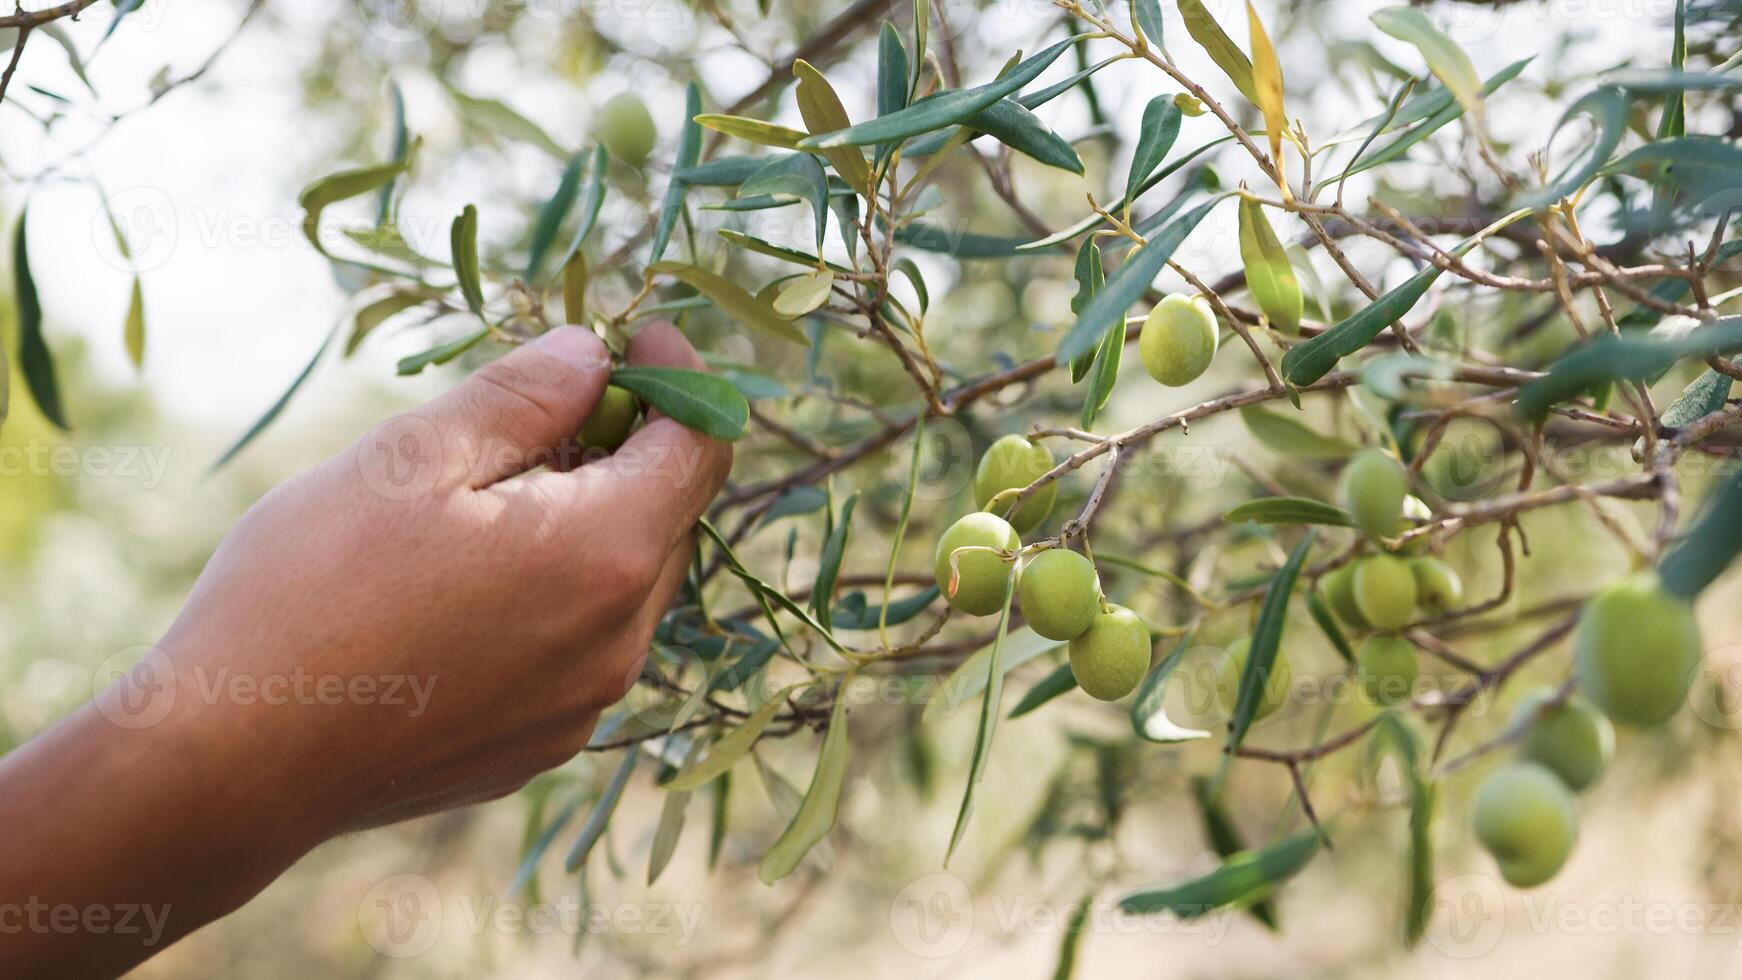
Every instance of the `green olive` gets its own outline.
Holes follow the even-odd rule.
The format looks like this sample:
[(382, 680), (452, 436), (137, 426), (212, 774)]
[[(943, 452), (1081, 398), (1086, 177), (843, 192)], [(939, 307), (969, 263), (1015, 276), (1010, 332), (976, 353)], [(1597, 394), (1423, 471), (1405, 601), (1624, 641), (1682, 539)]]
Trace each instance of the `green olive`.
[(1583, 692), (1595, 706), (1616, 723), (1638, 726), (1657, 725), (1674, 715), (1685, 700), (1702, 655), (1699, 625), (1689, 604), (1665, 592), (1654, 575), (1645, 574), (1629, 577), (1602, 590), (1587, 603), (1580, 617), (1575, 640), (1575, 671)]
[(1458, 607), (1463, 600), (1463, 586), (1459, 574), (1445, 562), (1433, 557), (1424, 556), (1409, 559), (1409, 565), (1415, 579), (1417, 591), (1417, 600), (1423, 610), (1432, 615), (1440, 615)]
[(1581, 701), (1570, 700), (1550, 705), (1555, 694), (1547, 688), (1531, 692), (1520, 704), (1513, 717), (1513, 726), (1527, 726), (1518, 744), (1520, 756), (1549, 768), (1576, 794), (1595, 782), (1606, 768), (1613, 751), (1613, 727), (1607, 718)]
[(1003, 607), (1011, 565), (990, 551), (963, 552), (956, 561), (958, 574), (955, 592), (951, 593), (951, 556), (957, 549), (971, 547), (1013, 551), (1020, 547), (1020, 539), (1010, 524), (994, 514), (976, 512), (964, 516), (947, 529), (939, 540), (934, 561), (934, 572), (938, 586), (952, 606), (968, 614), (982, 616), (998, 613)]
[(639, 415), (639, 407), (633, 394), (626, 389), (608, 384), (591, 413), (582, 425), (576, 437), (576, 443), (584, 450), (600, 450), (612, 453), (626, 441)]
[(1109, 604), (1107, 611), (1096, 614), (1087, 630), (1070, 641), (1068, 650), (1071, 670), (1080, 687), (1092, 697), (1105, 701), (1117, 700), (1134, 690), (1143, 679), (1150, 667), (1151, 643), (1147, 626), (1131, 609)]
[(1563, 866), (1577, 839), (1577, 817), (1574, 796), (1552, 771), (1531, 761), (1510, 764), (1487, 775), (1478, 789), (1472, 808), (1472, 825), (1478, 841), (1495, 857), (1505, 881), (1517, 887), (1531, 887), (1550, 880)]
[(1366, 638), (1357, 651), (1357, 668), (1363, 691), (1372, 702), (1384, 706), (1393, 706), (1410, 700), (1419, 671), (1416, 652), (1412, 644), (1397, 635), (1376, 634)]
[(1020, 604), (1025, 621), (1036, 633), (1048, 639), (1062, 641), (1073, 639), (1087, 630), (1100, 610), (1100, 591), (1095, 567), (1087, 558), (1076, 552), (1060, 548), (1054, 548), (1042, 552), (1028, 561), (1022, 570), (1019, 585)]
[(1139, 353), (1146, 370), (1157, 382), (1172, 387), (1183, 386), (1198, 378), (1208, 369), (1216, 353), (1218, 341), (1217, 321), (1207, 301), (1188, 297), (1182, 294), (1169, 294), (1149, 312), (1141, 329), (1139, 340)]
[(611, 154), (621, 161), (633, 167), (641, 167), (651, 154), (657, 140), (657, 129), (646, 105), (636, 94), (625, 92), (611, 97), (600, 109), (595, 129), (597, 136)]
[(1360, 611), (1353, 592), (1354, 574), (1359, 562), (1352, 562), (1334, 569), (1321, 580), (1328, 605), (1345, 624), (1356, 629), (1370, 629), (1371, 625)]
[(1354, 455), (1343, 469), (1339, 482), (1339, 498), (1343, 507), (1352, 515), (1356, 526), (1369, 536), (1376, 539), (1394, 537), (1401, 528), (1403, 507), (1408, 488), (1408, 474), (1396, 459), (1382, 450), (1368, 449)]
[(1355, 601), (1363, 616), (1375, 629), (1398, 630), (1413, 618), (1417, 597), (1417, 589), (1413, 573), (1405, 559), (1381, 553), (1359, 562), (1353, 575), (1352, 590)]
[[(1245, 637), (1232, 644), (1218, 665), (1216, 682), (1218, 699), (1226, 711), (1232, 712), (1235, 708), (1241, 680), (1245, 670), (1250, 646), (1250, 637)], [(1292, 684), (1292, 670), (1285, 652), (1278, 648), (1267, 679), (1253, 721), (1263, 720), (1275, 712), (1288, 698)]]
[[(984, 509), (1000, 492), (1026, 487), (1054, 467), (1054, 458), (1044, 445), (1030, 441), (1020, 435), (1010, 434), (997, 439), (981, 458), (976, 469), (974, 485), (976, 505)], [(1051, 512), (1058, 486), (1054, 480), (1038, 490), (1018, 508), (1011, 521), (1019, 534), (1025, 534), (1039, 526)], [(993, 512), (1002, 514), (1010, 502), (1008, 497), (992, 506)]]

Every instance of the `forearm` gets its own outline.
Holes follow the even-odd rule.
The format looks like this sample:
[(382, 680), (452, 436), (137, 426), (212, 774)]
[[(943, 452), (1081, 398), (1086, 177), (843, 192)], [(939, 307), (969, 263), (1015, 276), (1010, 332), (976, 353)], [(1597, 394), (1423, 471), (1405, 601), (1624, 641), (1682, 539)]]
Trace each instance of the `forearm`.
[(130, 715), (116, 698), (117, 687), (0, 761), (0, 913), (0, 976), (92, 976), (117, 975), (190, 932), (240, 906), (317, 842), (324, 822), (311, 794), (288, 792), (259, 719), (233, 705), (206, 704), (178, 685), (173, 705), (159, 717), (149, 701), (135, 703)]

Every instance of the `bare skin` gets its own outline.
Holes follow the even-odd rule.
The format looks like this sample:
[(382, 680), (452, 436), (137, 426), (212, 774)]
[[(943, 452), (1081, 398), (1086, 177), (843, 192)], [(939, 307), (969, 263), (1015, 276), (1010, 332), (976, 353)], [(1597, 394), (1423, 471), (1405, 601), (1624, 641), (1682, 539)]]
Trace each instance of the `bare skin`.
[[(610, 375), (606, 351), (590, 332), (566, 326), (498, 360), (430, 404), (384, 424), (344, 452), (276, 488), (249, 511), (210, 560), (176, 622), (134, 672), (0, 763), (0, 976), (113, 976), (243, 903), (314, 847), (336, 835), (504, 796), (583, 749), (602, 710), (623, 697), (641, 669), (657, 621), (683, 584), (696, 521), (726, 479), (731, 449), (664, 418), (653, 418), (613, 456), (576, 466), (544, 466), (591, 412)], [(629, 363), (700, 368), (700, 361), (676, 329), (658, 324), (642, 330), (629, 350)], [(152, 910), (134, 914), (136, 930), (119, 929), (126, 908)]]

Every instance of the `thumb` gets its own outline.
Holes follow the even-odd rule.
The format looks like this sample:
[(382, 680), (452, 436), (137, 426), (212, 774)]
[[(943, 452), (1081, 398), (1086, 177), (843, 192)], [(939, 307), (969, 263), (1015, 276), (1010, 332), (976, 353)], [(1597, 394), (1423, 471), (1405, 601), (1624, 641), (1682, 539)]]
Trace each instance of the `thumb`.
[(588, 329), (562, 325), (476, 371), (463, 382), (434, 401), (420, 414), (437, 428), (445, 440), (464, 448), (472, 488), (480, 489), (550, 461), (557, 448), (573, 437), (597, 404), (611, 373), (610, 354), (600, 339)]

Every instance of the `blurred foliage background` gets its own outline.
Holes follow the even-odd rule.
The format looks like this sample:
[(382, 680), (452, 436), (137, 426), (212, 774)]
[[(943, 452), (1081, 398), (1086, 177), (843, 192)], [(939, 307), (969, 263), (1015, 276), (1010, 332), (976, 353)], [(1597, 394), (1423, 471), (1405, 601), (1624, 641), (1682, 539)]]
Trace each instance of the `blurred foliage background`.
[[(1738, 970), (1742, 891), (1734, 724), (1738, 581), (1731, 575), (1702, 599), (1712, 685), (1670, 727), (1622, 739), (1615, 767), (1581, 806), (1582, 841), (1570, 867), (1547, 888), (1481, 908), (1469, 936), (1440, 920), (1417, 951), (1400, 950), (1407, 810), (1396, 774), (1361, 751), (1341, 754), (1310, 772), (1315, 799), (1338, 802), (1337, 849), (1279, 897), (1280, 932), (1234, 912), (1193, 924), (1116, 917), (1111, 902), (1125, 888), (1213, 867), (1190, 781), (1216, 769), (1219, 743), (1163, 748), (1133, 741), (1123, 712), (1074, 698), (1002, 727), (968, 843), (946, 871), (940, 866), (973, 738), (974, 710), (921, 724), (923, 683), (874, 699), (853, 715), (855, 766), (829, 851), (773, 889), (756, 881), (755, 864), (782, 826), (765, 772), (804, 786), (815, 736), (776, 740), (735, 772), (717, 871), (708, 874), (710, 793), (697, 793), (675, 861), (654, 886), (644, 882), (662, 795), (645, 778), (633, 781), (583, 889), (552, 855), (531, 893), (507, 896), (529, 823), (577, 788), (603, 784), (617, 758), (587, 754), (510, 800), (331, 842), (242, 910), (140, 968), (139, 977), (784, 976), (847, 970), (856, 976), (1049, 976), (1075, 903), (1094, 895), (1078, 975), (1441, 977), (1479, 968), (1496, 977), (1576, 969), (1594, 976), (1725, 975)], [(88, 67), (104, 100), (130, 107), (163, 61), (194, 68), (209, 51), (228, 45), (206, 77), (119, 124), (100, 148), (76, 152), (110, 110), (74, 112), (51, 134), (0, 105), (7, 206), (31, 191), (36, 263), (75, 430), (61, 434), (15, 392), (0, 449), (0, 748), (30, 737), (87, 697), (104, 662), (161, 634), (224, 531), (265, 490), (453, 378), (392, 379), (392, 360), (429, 344), (413, 327), (373, 337), (354, 360), (324, 368), (273, 428), (228, 468), (207, 469), (296, 373), (342, 308), (345, 291), (294, 232), (275, 244), (241, 234), (296, 220), (296, 189), (343, 163), (374, 163), (386, 155), (386, 77), (398, 82), (426, 155), (403, 206), (407, 239), (441, 252), (448, 215), (477, 200), (487, 249), (512, 250), (556, 180), (561, 164), (466, 110), (451, 92), (508, 102), (567, 147), (587, 146), (594, 109), (626, 89), (649, 102), (663, 142), (644, 175), (614, 164), (601, 256), (644, 226), (678, 127), (683, 84), (698, 78), (716, 107), (753, 92), (775, 62), (860, 5), (746, 0), (399, 4), (312, 2), (265, 7), (229, 42), (245, 8), (216, 0), (170, 11), (150, 0)], [(1209, 535), (1227, 505), (1278, 484), (1324, 497), (1335, 471), (1275, 453), (1225, 416), (1141, 454), (1096, 534), (1100, 547), (1202, 580), (1254, 573), (1281, 557), (1269, 535)], [(1429, 9), (1485, 70), (1537, 55), (1489, 119), (1497, 147), (1537, 147), (1571, 91), (1603, 69), (1664, 62), (1669, 2), (1432, 3)], [(1050, 256), (995, 264), (926, 260), (938, 359), (971, 372), (1050, 353), (1070, 319), (1070, 263)], [(1382, 109), (1408, 50), (1374, 40), (1367, 3), (1260, 3), (1288, 73), (1291, 110), (1319, 133), (1335, 133)], [(685, 323), (719, 368), (750, 367), (785, 384), (811, 435), (827, 447), (851, 443), (908, 387), (898, 365), (835, 336), (813, 356), (753, 345), (707, 314)], [(1055, 228), (1120, 182), (1136, 115), (1165, 79), (1124, 64), (1098, 77), (1098, 104), (1063, 98), (1047, 119), (1081, 144), (1086, 178), (1015, 161), (1015, 201)], [(95, 201), (64, 186), (85, 165), (111, 188), (160, 188), (180, 223), (161, 277), (145, 274), (151, 343), (142, 377), (118, 357), (124, 287), (102, 263)], [(971, 461), (991, 439), (1038, 419), (1074, 420), (1070, 389), (1050, 379), (940, 427), (902, 566), (923, 571), (934, 535), (967, 508)], [(1582, 508), (1529, 514), (1517, 607), (1583, 593), (1625, 568), (1626, 558)], [(938, 43), (974, 79), (1058, 32), (1057, 11), (1039, 0), (942, 3)], [(383, 956), (364, 933), (382, 884), (409, 873), (429, 879), (440, 897), (440, 935), (416, 956)], [(841, 479), (867, 493), (846, 573), (880, 573), (911, 446), (905, 439)], [(1462, 162), (1451, 144), (1430, 146), (1361, 189), (1426, 213), (1457, 213)], [(1278, 768), (1236, 766), (1229, 811), (1247, 841), (1264, 841), (1287, 825), (1293, 792)], [(1184, 391), (1122, 384), (1106, 414), (1109, 432), (1228, 389), (1248, 372), (1232, 357)], [(896, 4), (852, 21), (850, 40), (820, 61), (857, 116), (871, 103), (876, 21), (907, 16)], [(1479, 765), (1443, 783), (1437, 835), (1440, 877), (1493, 875), (1460, 816)], [(1022, 227), (972, 161), (954, 161), (941, 179), (947, 213), (993, 235)], [(1267, 745), (1302, 745), (1365, 716), (1345, 694), (1291, 705), (1253, 737)], [(1243, 614), (1210, 623), (1170, 698), (1184, 721), (1215, 722), (1203, 665), (1248, 626)], [(761, 569), (781, 568), (788, 527), (802, 542), (786, 582), (807, 584), (823, 528), (814, 512), (757, 534), (742, 552)], [(1158, 581), (1104, 568), (1109, 594), (1159, 624), (1178, 619), (1180, 596)], [(1460, 730), (1464, 746), (1500, 730), (1521, 690), (1565, 675), (1565, 655), (1547, 657)], [(1709, 0), (1689, 60), (1708, 65), (1736, 52), (1738, 4)], [(1493, 529), (1462, 536), (1447, 555), (1478, 597), (1495, 588)], [(1302, 616), (1286, 640), (1297, 677), (1336, 679), (1342, 664)], [(1519, 320), (1513, 296), (1461, 296), (1440, 311), (1450, 331)], [(794, 447), (761, 437), (741, 446), (733, 481), (753, 484), (791, 466)], [(1207, 275), (1238, 263), (1231, 223), (1196, 237), (1179, 258)], [(1521, 364), (1540, 363), (1575, 335), (1553, 318), (1507, 350)], [(1479, 663), (1497, 659), (1532, 635), (1527, 622), (1459, 647)], [(1677, 924), (1603, 927), (1594, 916), (1635, 905), (1678, 910)], [(512, 909), (584, 902), (586, 929), (515, 918)], [(1363, 430), (1341, 404), (1310, 406), (1315, 424), (1358, 440)], [(1625, 447), (1567, 446), (1567, 462), (1600, 473)], [(1736, 133), (1737, 106), (1706, 103), (1705, 131)], [(1006, 706), (1057, 661), (1047, 657), (1014, 672)], [(1060, 512), (1082, 502), (1090, 480), (1081, 473), (1064, 485)], [(1224, 187), (1249, 176), (1232, 157), (1216, 161)], [(1214, 135), (1206, 120), (1188, 120), (1181, 147)], [(72, 30), (87, 45), (106, 24), (91, 16)], [(1384, 255), (1356, 246), (1351, 255), (1376, 275)], [(1649, 529), (1652, 508), (1625, 504), (1625, 518)], [(1175, 43), (1181, 63), (1210, 71), (1199, 53)], [(45, 63), (43, 88), (75, 84)], [(603, 295), (629, 297), (629, 269)], [(1671, 398), (1690, 377), (1677, 372), (1661, 384)], [(188, 820), (223, 820), (189, 800)]]

